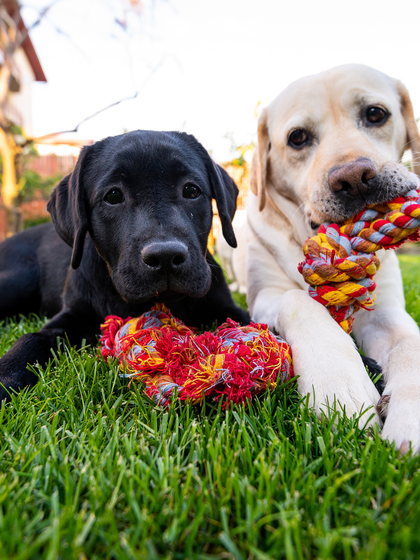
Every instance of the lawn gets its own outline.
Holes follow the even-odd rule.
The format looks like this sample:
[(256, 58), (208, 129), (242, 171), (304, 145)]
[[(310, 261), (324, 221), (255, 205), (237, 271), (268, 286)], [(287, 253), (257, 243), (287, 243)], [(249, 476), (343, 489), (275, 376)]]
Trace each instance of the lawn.
[[(356, 419), (340, 419), (334, 432), (331, 421), (319, 422), (290, 385), (255, 400), (252, 405), (224, 411), (218, 405), (208, 404), (198, 407), (175, 403), (169, 410), (154, 406), (135, 384), (131, 390), (120, 380), (117, 369), (97, 359), (95, 350), (89, 347), (79, 351), (63, 348), (53, 363), (39, 372), (40, 381), (32, 393), (21, 393), (0, 410), (0, 558), (54, 560), (195, 558), (270, 559), (417, 559), (420, 554), (420, 457), (401, 456), (390, 446), (383, 443), (378, 433), (358, 429)], [(420, 322), (420, 257), (402, 255), (401, 260), (409, 312)], [(39, 328), (43, 321), (35, 317), (0, 324), (2, 354), (20, 334)]]

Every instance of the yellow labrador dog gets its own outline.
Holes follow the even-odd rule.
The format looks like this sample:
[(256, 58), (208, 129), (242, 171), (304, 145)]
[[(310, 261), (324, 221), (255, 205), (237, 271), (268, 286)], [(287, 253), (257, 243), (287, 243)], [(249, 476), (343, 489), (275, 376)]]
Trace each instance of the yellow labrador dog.
[(408, 93), (403, 84), (374, 69), (361, 65), (345, 65), (294, 82), (263, 110), (258, 123), (258, 143), (253, 157), (248, 212), (247, 286), (249, 307), (253, 320), (266, 323), (277, 331), (291, 344), (300, 393), (309, 395), (318, 415), (337, 399), (348, 415), (358, 414), (373, 406), (361, 419), (362, 425), (374, 411), (373, 423), (381, 423), (378, 413), (378, 401), (386, 419), (382, 436), (405, 452), (411, 444), (414, 452), (420, 451), (420, 335), (416, 322), (406, 313), (400, 270), (395, 252), (380, 252), (381, 267), (377, 278), (375, 312), (357, 312), (353, 331), (357, 344), (383, 367), (385, 390), (381, 400), (363, 365), (354, 342), (331, 317), (327, 309), (308, 296), (308, 287), (296, 268), (302, 257), (302, 244), (324, 221), (340, 221), (355, 214), (369, 204), (384, 201), (418, 186), (419, 178), (400, 162), (405, 149), (412, 149), (413, 171), (419, 174), (420, 139)]

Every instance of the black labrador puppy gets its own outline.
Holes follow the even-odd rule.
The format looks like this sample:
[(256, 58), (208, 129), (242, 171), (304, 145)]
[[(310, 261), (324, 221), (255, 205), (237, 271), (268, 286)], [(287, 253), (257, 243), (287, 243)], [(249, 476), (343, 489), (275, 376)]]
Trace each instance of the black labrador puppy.
[(45, 364), (51, 356), (51, 349), (56, 347), (58, 337), (67, 336), (71, 344), (79, 345), (84, 340), (95, 345), (104, 317), (111, 314), (123, 317), (140, 315), (157, 302), (166, 302), (173, 314), (189, 325), (198, 327), (224, 321), (228, 316), (242, 324), (249, 322), (249, 315), (234, 304), (221, 269), (207, 250), (207, 241), (212, 222), (212, 198), (216, 200), (224, 237), (232, 247), (237, 246), (231, 223), (236, 207), (237, 187), (225, 171), (213, 162), (204, 148), (193, 136), (184, 133), (170, 132), (136, 131), (103, 140), (83, 149), (73, 172), (62, 180), (52, 193), (48, 206), (53, 223), (35, 227), (6, 240), (0, 246), (0, 318), (28, 312), (42, 312), (54, 317), (39, 332), (23, 335), (0, 360), (0, 400), (8, 397), (8, 392), (36, 384), (37, 376), (27, 369), (27, 364)]

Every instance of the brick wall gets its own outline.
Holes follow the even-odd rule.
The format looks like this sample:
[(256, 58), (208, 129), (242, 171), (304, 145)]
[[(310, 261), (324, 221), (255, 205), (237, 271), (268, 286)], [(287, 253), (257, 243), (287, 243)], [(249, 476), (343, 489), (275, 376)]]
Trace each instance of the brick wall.
[(58, 156), (54, 154), (49, 154), (47, 155), (41, 155), (35, 158), (30, 164), (29, 168), (43, 177), (47, 177), (54, 176), (58, 174), (66, 175), (72, 171), (78, 158), (72, 155)]
[(47, 201), (43, 199), (40, 192), (39, 195), (33, 200), (29, 202), (25, 202), (20, 205), (20, 209), (22, 216), (22, 220), (31, 220), (41, 218), (46, 218), (50, 216), (47, 210)]

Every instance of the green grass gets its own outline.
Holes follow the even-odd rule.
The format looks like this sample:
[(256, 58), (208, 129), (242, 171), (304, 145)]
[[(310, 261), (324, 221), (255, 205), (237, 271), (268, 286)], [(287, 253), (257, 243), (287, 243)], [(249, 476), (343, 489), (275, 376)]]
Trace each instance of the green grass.
[(404, 281), (404, 287), (407, 309), (420, 326), (420, 257), (412, 255), (400, 255), (399, 259)]
[[(129, 389), (114, 365), (107, 366), (90, 347), (78, 351), (63, 347), (54, 362), (38, 372), (41, 379), (33, 392), (22, 392), (0, 410), (0, 558), (53, 560), (193, 558), (272, 559), (417, 559), (420, 554), (420, 457), (402, 456), (380, 440), (380, 434), (358, 428), (356, 419), (339, 419), (333, 431), (333, 420), (318, 421), (290, 384), (255, 400), (252, 405), (224, 411), (213, 403), (197, 407), (175, 402), (170, 409), (157, 408), (142, 394), (138, 384)], [(419, 320), (420, 257), (401, 257), (409, 311)], [(19, 335), (40, 327), (42, 320), (35, 317), (1, 325), (1, 352), (5, 352)]]

